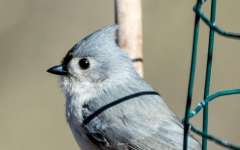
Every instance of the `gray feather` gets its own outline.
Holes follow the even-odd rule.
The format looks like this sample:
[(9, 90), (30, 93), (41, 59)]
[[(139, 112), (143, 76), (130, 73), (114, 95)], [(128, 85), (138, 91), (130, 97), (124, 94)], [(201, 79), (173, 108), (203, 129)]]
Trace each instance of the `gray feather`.
[[(121, 98), (138, 92), (149, 91), (155, 91), (152, 87), (137, 74), (130, 59), (127, 56), (116, 44), (116, 34), (117, 26), (109, 26), (95, 32), (76, 44), (68, 53), (64, 58), (63, 63), (67, 64), (70, 75), (61, 77), (61, 85), (66, 97), (66, 116), (76, 140), (82, 150), (92, 149), (123, 150), (153, 150), (182, 149), (183, 133), (183, 127), (181, 123), (173, 113), (169, 109), (159, 95), (147, 95), (136, 97), (114, 106), (104, 111), (91, 120), (87, 125), (83, 124), (83, 120), (100, 108), (112, 102)], [(193, 136), (189, 136), (189, 149), (196, 150), (201, 149), (201, 145)], [(90, 62), (90, 68), (83, 70), (78, 65), (78, 61), (82, 58), (88, 58)]]

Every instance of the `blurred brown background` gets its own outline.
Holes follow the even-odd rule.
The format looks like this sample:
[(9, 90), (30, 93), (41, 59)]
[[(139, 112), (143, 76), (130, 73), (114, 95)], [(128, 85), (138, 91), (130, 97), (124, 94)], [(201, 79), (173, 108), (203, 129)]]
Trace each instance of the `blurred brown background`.
[[(69, 1), (61, 0), (43, 0), (39, 1), (25, 0), (0, 0), (0, 65), (1, 69), (0, 80), (0, 150), (63, 150), (68, 149), (75, 150), (79, 149), (65, 120), (65, 98), (59, 87), (59, 77), (46, 73), (48, 68), (59, 63), (68, 50), (79, 40), (96, 30), (108, 25), (114, 24), (114, 8), (113, 0), (73, 0)], [(142, 0), (143, 16), (144, 71), (146, 80), (161, 94), (172, 111), (180, 118), (184, 116), (190, 64), (193, 30), (194, 15), (192, 8), (196, 0), (181, 1), (175, 0), (168, 1), (150, 0)], [(239, 50), (240, 44), (239, 40), (223, 38), (216, 34), (213, 67), (211, 93), (224, 89), (239, 88), (240, 84)], [(240, 145), (240, 125), (239, 96), (230, 96), (220, 98), (210, 103), (209, 133), (233, 143)], [(209, 28), (201, 21), (200, 35), (194, 95), (193, 108), (202, 100), (203, 94)], [(218, 0), (217, 11), (217, 25), (230, 31), (240, 32), (240, 8), (240, 0), (227, 1)], [(199, 129), (202, 125), (202, 112), (190, 121)], [(210, 7), (210, 0), (202, 6), (205, 13), (209, 17)], [(221, 149), (220, 147), (210, 142), (209, 149)]]

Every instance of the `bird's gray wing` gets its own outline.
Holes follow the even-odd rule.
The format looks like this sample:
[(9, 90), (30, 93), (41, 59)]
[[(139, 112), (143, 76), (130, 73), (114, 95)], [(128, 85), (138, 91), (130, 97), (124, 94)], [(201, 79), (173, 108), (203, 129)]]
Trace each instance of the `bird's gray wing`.
[[(178, 149), (182, 149), (183, 133), (183, 128), (180, 122), (172, 113), (168, 112), (167, 106), (163, 102), (158, 96), (152, 96), (149, 100), (149, 96), (142, 96), (115, 106), (108, 109), (103, 112), (90, 121), (88, 124), (84, 125), (85, 130), (89, 138), (97, 145), (103, 149), (116, 150), (157, 150)], [(97, 106), (97, 100), (93, 100), (92, 104), (86, 105), (83, 109), (83, 116), (85, 117), (89, 116), (92, 112), (92, 106)], [(191, 136), (189, 136), (189, 149), (194, 150), (201, 149), (200, 144)]]
[[(175, 120), (166, 120), (165, 119), (164, 123), (159, 126), (157, 132), (156, 132), (149, 136), (144, 137), (146, 138), (136, 140), (130, 144), (142, 150), (161, 150), (178, 149), (182, 149), (183, 145), (183, 130), (182, 126), (179, 126), (179, 125), (172, 122), (173, 121), (175, 122)], [(189, 136), (189, 142), (188, 149), (191, 150), (199, 150), (201, 149), (201, 145), (196, 140), (193, 136)]]

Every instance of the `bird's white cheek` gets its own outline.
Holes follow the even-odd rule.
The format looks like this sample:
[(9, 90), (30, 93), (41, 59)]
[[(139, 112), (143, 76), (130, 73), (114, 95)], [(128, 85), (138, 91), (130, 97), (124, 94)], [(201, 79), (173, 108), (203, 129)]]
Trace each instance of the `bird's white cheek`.
[(62, 89), (66, 96), (69, 95), (79, 96), (82, 99), (87, 100), (92, 98), (96, 92), (97, 91), (95, 86), (91, 83), (87, 81), (81, 81), (77, 79), (74, 77), (62, 77), (61, 80), (60, 84)]
[(72, 59), (72, 60), (69, 64), (69, 68), (68, 69), (70, 74), (78, 79), (80, 79), (82, 76), (82, 71), (79, 67), (78, 62), (79, 62), (79, 58), (76, 58)]
[(72, 82), (70, 78), (71, 77), (68, 77), (62, 76), (60, 82), (61, 87), (63, 92), (66, 94), (67, 94), (71, 91), (72, 87)]

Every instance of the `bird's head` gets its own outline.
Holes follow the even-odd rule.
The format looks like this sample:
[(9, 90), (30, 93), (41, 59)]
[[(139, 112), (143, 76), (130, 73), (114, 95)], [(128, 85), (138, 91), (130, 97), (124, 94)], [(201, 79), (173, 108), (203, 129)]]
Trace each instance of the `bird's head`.
[(137, 74), (133, 66), (132, 62), (126, 54), (119, 47), (116, 42), (116, 33), (118, 28), (115, 24), (115, 26), (109, 26), (101, 29), (91, 34), (80, 41), (75, 45), (71, 48), (63, 59), (61, 65), (55, 66), (47, 70), (49, 72), (57, 75), (61, 75), (61, 82), (62, 88), (66, 91), (70, 91), (77, 87), (76, 86), (80, 85), (95, 86), (102, 85), (106, 82), (115, 82), (116, 84), (129, 77)]

